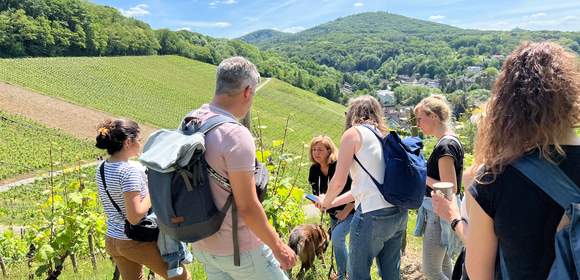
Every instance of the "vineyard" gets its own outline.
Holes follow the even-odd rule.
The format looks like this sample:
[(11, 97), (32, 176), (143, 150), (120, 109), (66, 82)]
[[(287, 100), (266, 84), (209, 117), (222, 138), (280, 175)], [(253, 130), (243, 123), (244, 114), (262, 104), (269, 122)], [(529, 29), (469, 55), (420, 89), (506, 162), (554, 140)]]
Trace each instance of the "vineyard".
[[(160, 127), (175, 127), (181, 118), (192, 109), (210, 101), (215, 87), (215, 66), (176, 56), (150, 56), (146, 57), (132, 57), (102, 58), (96, 57), (9, 59), (0, 59), (0, 80), (25, 87), (47, 95), (63, 99), (73, 103), (107, 112), (114, 115), (123, 116)], [(324, 133), (330, 135), (337, 143), (344, 126), (344, 117), (345, 107), (309, 92), (297, 88), (275, 79), (271, 81), (259, 90), (254, 100), (252, 118), (254, 129), (260, 126), (262, 143), (268, 149), (274, 140), (279, 141), (284, 138), (286, 121), (290, 124), (287, 133), (285, 152), (297, 156), (302, 152), (303, 145), (308, 143), (313, 136)]]
[[(67, 169), (62, 175), (37, 181), (32, 184), (19, 187), (0, 194), (0, 223), (7, 229), (0, 233), (0, 262), (2, 277), (12, 279), (79, 279), (80, 274), (82, 279), (112, 279), (114, 268), (104, 249), (105, 217), (97, 195), (95, 179), (95, 167), (80, 169)], [(202, 278), (203, 269), (199, 263), (189, 265), (188, 269)]]
[(53, 157), (61, 164), (66, 165), (76, 164), (80, 161), (96, 159), (102, 153), (95, 148), (93, 148), (93, 144), (86, 141), (80, 140), (54, 129), (50, 129), (21, 117), (5, 113), (0, 111), (0, 151), (0, 181), (19, 175), (35, 171), (44, 170), (48, 170), (49, 156), (49, 150), (51, 146), (58, 147), (62, 149), (55, 149)]

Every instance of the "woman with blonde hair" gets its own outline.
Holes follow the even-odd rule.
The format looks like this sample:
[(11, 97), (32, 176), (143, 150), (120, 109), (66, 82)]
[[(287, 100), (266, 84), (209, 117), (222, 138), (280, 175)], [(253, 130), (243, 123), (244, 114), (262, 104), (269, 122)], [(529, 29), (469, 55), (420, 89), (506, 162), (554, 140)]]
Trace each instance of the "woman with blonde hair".
[(508, 56), (497, 79), (484, 118), (479, 122), (475, 155), (476, 166), (483, 165), (484, 169), (477, 178), (477, 182), (469, 189), (468, 202), (470, 222), (467, 241), (466, 264), (470, 279), (499, 279), (546, 279), (555, 257), (554, 235), (565, 210), (512, 164), (523, 156), (534, 153), (540, 158), (558, 166), (576, 186), (580, 186), (580, 139), (572, 128), (580, 122), (580, 76), (578, 70), (578, 57), (556, 44), (545, 42), (536, 43), (524, 42)]
[[(313, 194), (317, 195), (325, 194), (328, 188), (328, 184), (335, 173), (337, 164), (337, 149), (331, 138), (325, 135), (321, 135), (313, 138), (310, 144), (310, 159), (312, 163), (310, 168), (308, 180), (312, 188)], [(338, 277), (339, 280), (345, 279), (347, 271), (348, 251), (346, 247), (346, 235), (349, 233), (350, 225), (353, 215), (354, 203), (347, 203), (349, 204), (339, 206), (326, 210), (330, 217), (331, 221), (331, 238), (335, 260), (336, 260)], [(349, 176), (341, 193), (349, 192), (351, 188), (351, 180)]]
[(451, 110), (443, 95), (433, 95), (422, 100), (415, 106), (414, 111), (417, 124), (424, 134), (436, 137), (438, 140), (427, 162), (427, 178), (424, 201), (418, 213), (417, 224), (415, 235), (419, 236), (423, 235), (423, 256), (422, 269), (427, 278), (433, 280), (444, 280), (451, 279), (453, 266), (451, 257), (459, 251), (459, 241), (450, 229), (449, 223), (439, 218), (433, 210), (431, 196), (434, 184), (440, 182), (449, 182), (453, 184), (453, 193), (459, 194), (461, 187), (461, 181), (463, 169), (464, 150), (458, 138), (448, 124), (451, 116)]
[[(377, 138), (372, 129), (385, 136), (388, 132), (382, 108), (379, 102), (373, 96), (360, 96), (350, 101), (346, 118), (346, 130), (342, 136), (336, 171), (332, 179), (326, 196), (322, 196), (322, 208), (328, 208), (354, 201), (356, 210), (352, 220), (350, 230), (349, 279), (370, 279), (370, 269), (373, 261), (376, 257), (379, 273), (383, 279), (399, 279), (400, 258), (402, 241), (407, 222), (407, 210), (391, 204), (386, 201), (370, 177), (364, 170), (361, 165), (381, 184), (383, 180), (385, 167), (381, 143)], [(342, 190), (348, 177), (349, 171), (352, 178), (351, 191), (338, 196)], [(355, 155), (360, 164), (354, 161)]]

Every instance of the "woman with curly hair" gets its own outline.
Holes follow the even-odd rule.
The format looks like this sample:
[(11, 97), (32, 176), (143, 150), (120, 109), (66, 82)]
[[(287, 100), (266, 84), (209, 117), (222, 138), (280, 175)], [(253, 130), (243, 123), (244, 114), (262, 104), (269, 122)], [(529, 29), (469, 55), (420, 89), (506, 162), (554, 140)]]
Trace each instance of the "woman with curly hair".
[(541, 158), (557, 165), (576, 185), (580, 186), (580, 140), (573, 128), (580, 122), (580, 77), (577, 63), (578, 57), (568, 52), (557, 44), (545, 42), (537, 43), (524, 42), (506, 60), (494, 86), (485, 114), (479, 123), (475, 154), (476, 166), (484, 166), (477, 177), (476, 182), (468, 191), (468, 203), (470, 222), (466, 247), (466, 259), (467, 271), (471, 279), (505, 279), (507, 273), (511, 279), (546, 279), (555, 257), (554, 234), (565, 210), (529, 179), (511, 165), (521, 157), (531, 153), (538, 153)]

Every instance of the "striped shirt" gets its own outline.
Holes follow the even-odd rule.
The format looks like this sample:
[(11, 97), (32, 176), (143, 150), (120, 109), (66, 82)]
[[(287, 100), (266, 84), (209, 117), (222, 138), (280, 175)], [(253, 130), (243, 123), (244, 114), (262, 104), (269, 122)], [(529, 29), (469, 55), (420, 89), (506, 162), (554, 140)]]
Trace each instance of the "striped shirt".
[(107, 189), (112, 198), (122, 211), (122, 215), (118, 212), (111, 202), (103, 186), (100, 173), (100, 164), (96, 171), (96, 178), (98, 189), (99, 197), (102, 203), (107, 219), (107, 230), (106, 235), (113, 238), (123, 240), (131, 240), (124, 233), (124, 229), (126, 213), (123, 193), (128, 192), (140, 192), (142, 198), (148, 194), (147, 184), (147, 180), (143, 167), (137, 162), (127, 162), (123, 161), (117, 162), (112, 162), (104, 161), (105, 177)]

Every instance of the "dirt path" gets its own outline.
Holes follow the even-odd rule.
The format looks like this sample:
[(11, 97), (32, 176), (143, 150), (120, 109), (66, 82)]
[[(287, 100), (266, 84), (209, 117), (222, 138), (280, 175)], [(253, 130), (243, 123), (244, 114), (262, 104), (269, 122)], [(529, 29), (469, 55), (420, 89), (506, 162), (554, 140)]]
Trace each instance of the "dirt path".
[[(31, 91), (27, 89), (0, 81), (0, 110), (13, 114), (22, 115), (46, 126), (59, 129), (78, 138), (87, 139), (92, 141), (95, 135), (95, 126), (104, 119), (116, 117), (100, 111), (72, 104), (62, 100)], [(39, 175), (37, 171), (29, 174), (24, 174), (6, 180), (0, 181), (0, 193), (18, 186), (31, 183), (48, 175)], [(143, 131), (143, 135), (149, 135), (157, 129), (153, 126), (141, 125)], [(264, 86), (272, 79), (266, 78), (255, 91), (259, 90)], [(85, 164), (86, 166), (95, 165), (96, 162)]]
[[(96, 134), (96, 125), (105, 119), (110, 118), (115, 118), (115, 116), (96, 110), (72, 104), (62, 100), (37, 93), (27, 89), (2, 82), (0, 82), (0, 110), (13, 114), (22, 115), (48, 127), (60, 129), (64, 132), (79, 138), (93, 140)], [(148, 135), (157, 129), (151, 126), (141, 124), (143, 135)]]
[[(46, 126), (63, 130), (63, 131), (76, 137), (92, 140), (95, 136), (95, 126), (100, 122), (108, 118), (115, 118), (115, 116), (93, 109), (72, 104), (57, 98), (51, 97), (17, 86), (9, 84), (4, 82), (0, 82), (0, 110), (13, 114), (22, 115)], [(141, 124), (143, 135), (149, 135), (158, 128)], [(272, 79), (266, 78), (255, 91), (258, 91)]]

